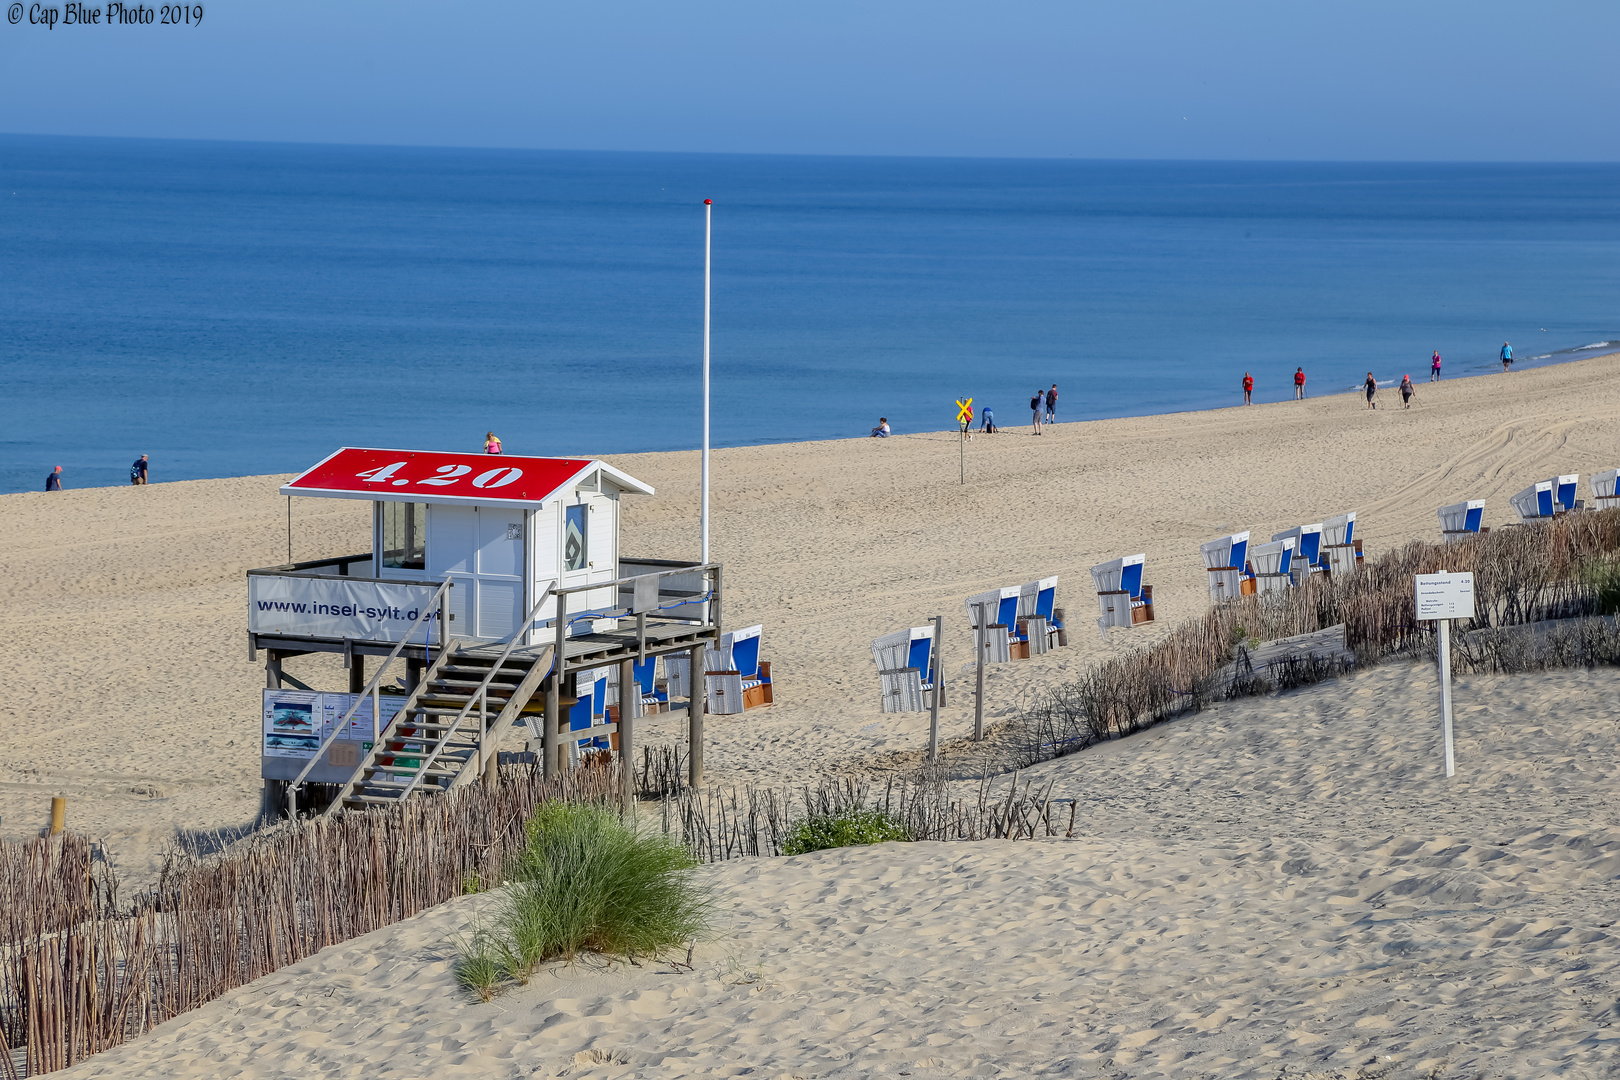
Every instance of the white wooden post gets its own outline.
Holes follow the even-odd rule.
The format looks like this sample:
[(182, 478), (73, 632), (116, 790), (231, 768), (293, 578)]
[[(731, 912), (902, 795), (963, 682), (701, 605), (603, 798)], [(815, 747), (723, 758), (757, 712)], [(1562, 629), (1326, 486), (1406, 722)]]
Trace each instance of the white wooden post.
[(1445, 775), (1448, 779), (1455, 774), (1451, 689), (1450, 636), (1451, 619), (1441, 619), (1439, 623), (1439, 639), (1438, 658), (1443, 730)]
[(941, 616), (935, 616), (933, 620), (934, 626), (934, 637), (932, 645), (933, 685), (930, 713), (930, 725), (928, 759), (930, 763), (938, 762), (939, 752), (939, 713), (943, 691), (944, 675), (944, 667), (941, 654), (943, 630)]

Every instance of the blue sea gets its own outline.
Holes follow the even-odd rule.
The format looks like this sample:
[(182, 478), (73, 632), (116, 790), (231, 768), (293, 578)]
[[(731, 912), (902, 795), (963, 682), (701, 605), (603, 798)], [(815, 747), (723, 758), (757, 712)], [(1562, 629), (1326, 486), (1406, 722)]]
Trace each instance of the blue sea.
[(1247, 370), (1262, 402), (1290, 397), (1292, 371), (1303, 364), (1315, 394), (1348, 389), (1365, 377), (1426, 379), (1431, 350), (1440, 349), (1449, 376), (1496, 370), (1500, 344), (1511, 340), (1522, 366), (1593, 354), (1620, 335), (1620, 167), (1612, 165), (1307, 164), (840, 158), (425, 149), (0, 136), (0, 491), (37, 490), (57, 463), (71, 488), (125, 483), (134, 457), (149, 453), (155, 481), (301, 470), (341, 444), (477, 450), (492, 428), (513, 454), (584, 454), (688, 448), (698, 444), (704, 197), (714, 198), (713, 429), (716, 446), (865, 435), (883, 414), (899, 434), (950, 427), (956, 397), (970, 396), (1008, 425), (1025, 423), (1030, 394), (1057, 382), (1062, 421), (1234, 405)]

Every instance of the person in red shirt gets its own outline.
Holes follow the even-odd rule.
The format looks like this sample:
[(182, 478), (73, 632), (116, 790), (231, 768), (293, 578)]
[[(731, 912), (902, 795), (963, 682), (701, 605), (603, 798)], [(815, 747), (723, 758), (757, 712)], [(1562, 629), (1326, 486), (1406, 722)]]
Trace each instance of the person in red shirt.
[(1302, 367), (1297, 367), (1294, 379), (1296, 394), (1296, 400), (1303, 400), (1305, 396), (1306, 377)]
[(1253, 386), (1253, 379), (1250, 373), (1246, 372), (1243, 378), (1242, 383), (1244, 402), (1245, 405), (1251, 404), (1251, 397)]

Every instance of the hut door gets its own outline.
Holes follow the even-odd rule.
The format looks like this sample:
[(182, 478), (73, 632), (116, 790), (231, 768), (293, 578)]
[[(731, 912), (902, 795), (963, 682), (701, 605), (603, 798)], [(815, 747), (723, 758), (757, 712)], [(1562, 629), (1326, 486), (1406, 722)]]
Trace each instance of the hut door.
[(503, 640), (518, 631), (524, 605), (523, 568), (523, 511), (519, 509), (433, 505), (429, 517), (429, 574), (434, 577), (449, 575), (456, 583), (451, 592), (452, 636), (485, 640)]

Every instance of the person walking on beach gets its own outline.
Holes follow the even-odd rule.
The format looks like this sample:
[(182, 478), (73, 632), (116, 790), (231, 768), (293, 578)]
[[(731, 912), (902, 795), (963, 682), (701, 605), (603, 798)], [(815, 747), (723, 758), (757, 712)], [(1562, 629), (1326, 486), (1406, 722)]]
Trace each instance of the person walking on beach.
[(871, 431), (870, 437), (875, 438), (889, 438), (892, 432), (888, 421), (886, 417), (880, 417), (880, 421), (878, 426), (874, 427)]
[(144, 454), (132, 464), (130, 477), (132, 485), (143, 486), (148, 483), (148, 456)]
[(484, 445), (484, 453), (491, 455), (498, 455), (503, 454), (501, 440), (491, 431), (486, 433), (486, 441)]
[(1036, 393), (1032, 398), (1030, 405), (1033, 416), (1033, 434), (1042, 435), (1042, 416), (1044, 404), (1044, 394), (1038, 389)]
[(1306, 376), (1301, 365), (1297, 368), (1294, 378), (1294, 382), (1296, 394), (1296, 400), (1305, 400)]
[(1253, 386), (1253, 380), (1252, 376), (1249, 372), (1245, 372), (1242, 382), (1243, 397), (1245, 406), (1251, 404), (1251, 397)]
[(1369, 371), (1364, 384), (1367, 404), (1367, 409), (1376, 409), (1375, 395), (1377, 391), (1377, 382), (1372, 372)]
[(1058, 391), (1055, 383), (1051, 387), (1047, 392), (1045, 396), (1045, 423), (1056, 423), (1055, 412), (1058, 399)]
[(1505, 341), (1500, 352), (1500, 356), (1504, 372), (1509, 372), (1513, 360), (1512, 350), (1509, 343)]
[(1433, 353), (1431, 365), (1431, 382), (1439, 382), (1441, 377), (1442, 360), (1441, 356), (1436, 349)]
[(45, 484), (45, 491), (60, 491), (64, 489), (61, 480), (62, 467), (58, 464), (47, 477)]
[(1404, 374), (1399, 388), (1403, 403), (1403, 408), (1410, 409), (1410, 401), (1415, 392), (1415, 388), (1412, 382), (1409, 374)]

